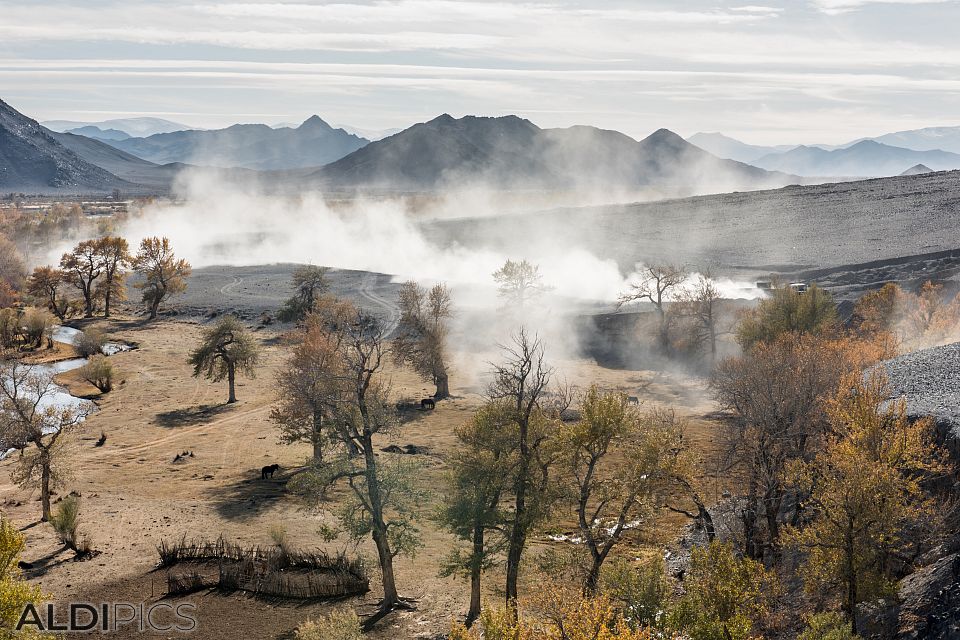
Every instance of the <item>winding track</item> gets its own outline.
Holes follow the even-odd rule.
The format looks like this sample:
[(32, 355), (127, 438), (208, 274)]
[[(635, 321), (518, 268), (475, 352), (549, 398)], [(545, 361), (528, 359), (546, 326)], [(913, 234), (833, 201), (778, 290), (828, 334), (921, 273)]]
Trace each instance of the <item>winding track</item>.
[(384, 337), (389, 337), (394, 331), (399, 323), (400, 315), (400, 310), (398, 305), (374, 292), (371, 288), (376, 282), (377, 278), (377, 274), (370, 273), (364, 276), (360, 287), (357, 291), (361, 297), (386, 311), (389, 318), (384, 324)]

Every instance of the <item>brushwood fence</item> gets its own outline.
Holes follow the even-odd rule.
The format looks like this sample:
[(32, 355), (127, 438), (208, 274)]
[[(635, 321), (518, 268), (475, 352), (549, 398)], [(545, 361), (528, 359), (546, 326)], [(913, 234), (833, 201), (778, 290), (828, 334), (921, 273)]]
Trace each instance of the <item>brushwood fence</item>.
[[(242, 590), (261, 596), (298, 599), (329, 599), (363, 594), (369, 590), (369, 581), (362, 560), (349, 558), (344, 554), (330, 555), (321, 551), (302, 551), (278, 547), (244, 546), (226, 541), (221, 537), (214, 541), (200, 539), (189, 540), (184, 537), (171, 543), (163, 539), (158, 546), (159, 567), (167, 569), (167, 592), (173, 594), (181, 594), (207, 588), (216, 588), (229, 591)], [(191, 565), (188, 571), (178, 572), (174, 568), (182, 564)]]

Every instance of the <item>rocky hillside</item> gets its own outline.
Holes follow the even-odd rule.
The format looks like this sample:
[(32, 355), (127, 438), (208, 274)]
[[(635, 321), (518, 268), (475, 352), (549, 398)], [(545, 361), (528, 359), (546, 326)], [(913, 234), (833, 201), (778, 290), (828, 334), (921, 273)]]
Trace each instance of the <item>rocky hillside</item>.
[(48, 130), (0, 100), (0, 191), (19, 191), (33, 193), (62, 192), (69, 193), (85, 193), (108, 192), (116, 188), (127, 189), (135, 186), (85, 160), (59, 143)]

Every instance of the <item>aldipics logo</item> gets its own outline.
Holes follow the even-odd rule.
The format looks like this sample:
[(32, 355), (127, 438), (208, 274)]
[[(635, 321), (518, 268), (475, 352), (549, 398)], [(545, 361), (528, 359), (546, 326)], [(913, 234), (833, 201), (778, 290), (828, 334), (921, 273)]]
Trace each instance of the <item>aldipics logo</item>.
[(38, 607), (31, 603), (27, 604), (21, 614), (15, 628), (18, 631), (31, 629), (38, 632), (83, 632), (90, 631), (113, 632), (120, 630), (146, 632), (166, 632), (189, 633), (197, 629), (196, 605), (188, 602), (174, 603), (163, 602), (154, 604), (117, 602), (96, 604), (86, 603), (48, 604)]

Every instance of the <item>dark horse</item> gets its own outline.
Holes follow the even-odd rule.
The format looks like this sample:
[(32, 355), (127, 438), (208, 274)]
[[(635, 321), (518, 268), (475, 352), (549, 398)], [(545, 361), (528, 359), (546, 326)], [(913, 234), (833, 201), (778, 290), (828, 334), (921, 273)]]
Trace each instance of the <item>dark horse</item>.
[(279, 470), (279, 464), (273, 464), (266, 466), (262, 467), (261, 472), (261, 479), (265, 479), (272, 478), (275, 472)]
[(431, 410), (435, 409), (435, 400), (431, 398), (423, 399), (420, 401), (421, 409), (426, 410)]

